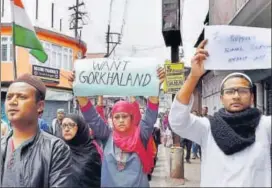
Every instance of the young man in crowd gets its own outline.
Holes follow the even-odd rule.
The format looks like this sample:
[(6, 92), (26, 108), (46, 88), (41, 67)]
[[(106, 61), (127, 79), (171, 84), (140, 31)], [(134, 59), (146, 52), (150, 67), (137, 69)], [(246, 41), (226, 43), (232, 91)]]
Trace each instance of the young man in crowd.
[(44, 110), (44, 103), (46, 91), (46, 87), (40, 79), (28, 74), (24, 74), (15, 80), (8, 89), (5, 104), (6, 113), (12, 127), (12, 129), (7, 136), (1, 139), (1, 164), (0, 175), (1, 173), (0, 184), (1, 187), (69, 187), (73, 186), (72, 182), (71, 159), (69, 147), (60, 139), (40, 130), (38, 124), (39, 113)]
[(193, 102), (193, 93), (199, 81), (205, 72), (204, 65), (204, 60), (209, 56), (208, 52), (203, 48), (207, 42), (206, 40), (201, 42), (191, 62), (191, 71), (184, 84), (177, 94), (171, 108), (169, 119), (170, 125), (174, 131), (182, 137), (193, 141), (200, 145), (202, 149), (201, 178), (201, 187), (271, 187), (271, 162), (270, 155), (271, 133), (271, 117), (265, 116), (256, 108), (252, 107), (254, 103), (253, 84), (250, 78), (246, 75), (242, 73), (233, 73), (227, 76), (222, 82), (220, 87), (221, 91), (220, 99), (224, 107), (211, 117), (200, 117), (190, 114)]

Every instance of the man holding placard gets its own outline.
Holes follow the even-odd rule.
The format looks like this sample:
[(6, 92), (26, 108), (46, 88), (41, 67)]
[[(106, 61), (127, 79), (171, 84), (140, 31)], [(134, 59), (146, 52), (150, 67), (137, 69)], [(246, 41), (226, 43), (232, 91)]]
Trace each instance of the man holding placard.
[(204, 67), (204, 62), (210, 54), (204, 49), (207, 39), (199, 45), (196, 53), (191, 62), (191, 71), (184, 84), (177, 94), (171, 108), (169, 119), (170, 125), (174, 131), (182, 137), (189, 139), (200, 145), (202, 149), (201, 178), (201, 187), (271, 187), (271, 161), (270, 156), (271, 134), (271, 117), (263, 116), (260, 111), (256, 108), (251, 107), (254, 101), (253, 88), (253, 84), (251, 80), (247, 75), (240, 73), (233, 73), (227, 76), (221, 83), (221, 94), (220, 98), (224, 108), (221, 109), (211, 117), (199, 117), (190, 113), (193, 102), (193, 92), (198, 82), (205, 72)]

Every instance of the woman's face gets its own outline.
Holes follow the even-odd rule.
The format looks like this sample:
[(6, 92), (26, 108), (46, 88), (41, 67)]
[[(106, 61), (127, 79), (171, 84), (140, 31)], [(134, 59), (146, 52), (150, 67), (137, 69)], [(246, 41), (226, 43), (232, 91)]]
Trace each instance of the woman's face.
[(64, 139), (64, 140), (68, 141), (73, 139), (75, 136), (78, 130), (78, 126), (77, 125), (72, 119), (68, 118), (64, 118), (62, 122), (62, 126), (61, 124), (62, 130), (62, 135)]
[(121, 112), (119, 113), (115, 113), (113, 116), (113, 124), (115, 129), (120, 132), (124, 132), (128, 131), (131, 125), (132, 121), (132, 116), (130, 114)]

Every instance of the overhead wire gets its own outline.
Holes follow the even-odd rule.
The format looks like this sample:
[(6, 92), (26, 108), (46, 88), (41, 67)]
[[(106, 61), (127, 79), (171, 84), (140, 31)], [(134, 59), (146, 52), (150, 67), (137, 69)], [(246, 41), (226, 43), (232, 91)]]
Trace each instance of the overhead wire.
[[(125, 1), (125, 2), (123, 15), (121, 28), (119, 41), (121, 42), (123, 35), (124, 25), (125, 27), (127, 14), (128, 4), (128, 0)], [(115, 55), (115, 49), (114, 51), (114, 57)]]
[[(134, 45), (131, 47), (136, 51), (146, 51), (160, 48), (164, 48), (166, 46), (164, 45), (156, 46), (152, 46), (144, 48), (138, 48)], [(120, 50), (129, 50), (131, 49), (125, 48), (120, 48)]]
[(121, 29), (120, 35), (122, 38), (123, 33), (123, 29), (126, 23), (127, 10), (128, 4), (128, 0), (126, 0), (125, 3), (123, 15), (123, 17)]
[(109, 26), (111, 23), (111, 19), (112, 9), (113, 1), (115, 0), (111, 0), (110, 3), (109, 17), (108, 24)]

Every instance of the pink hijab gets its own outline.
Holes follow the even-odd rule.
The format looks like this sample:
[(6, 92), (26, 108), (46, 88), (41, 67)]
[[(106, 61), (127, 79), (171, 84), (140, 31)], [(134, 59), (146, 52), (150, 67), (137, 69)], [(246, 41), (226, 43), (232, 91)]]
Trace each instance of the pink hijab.
[(117, 131), (114, 127), (116, 125), (113, 125), (113, 140), (116, 146), (120, 148), (122, 150), (126, 152), (132, 152), (137, 153), (140, 159), (143, 166), (143, 171), (147, 174), (151, 171), (154, 166), (154, 160), (153, 162), (154, 154), (154, 148), (151, 141), (148, 142), (147, 149), (144, 146), (141, 140), (140, 135), (140, 126), (138, 126), (139, 122), (139, 118), (137, 113), (137, 109), (130, 103), (126, 101), (118, 101), (113, 107), (112, 112), (112, 116), (116, 113), (121, 113), (119, 112), (127, 113), (132, 115), (132, 123), (130, 129), (126, 132), (121, 132)]

